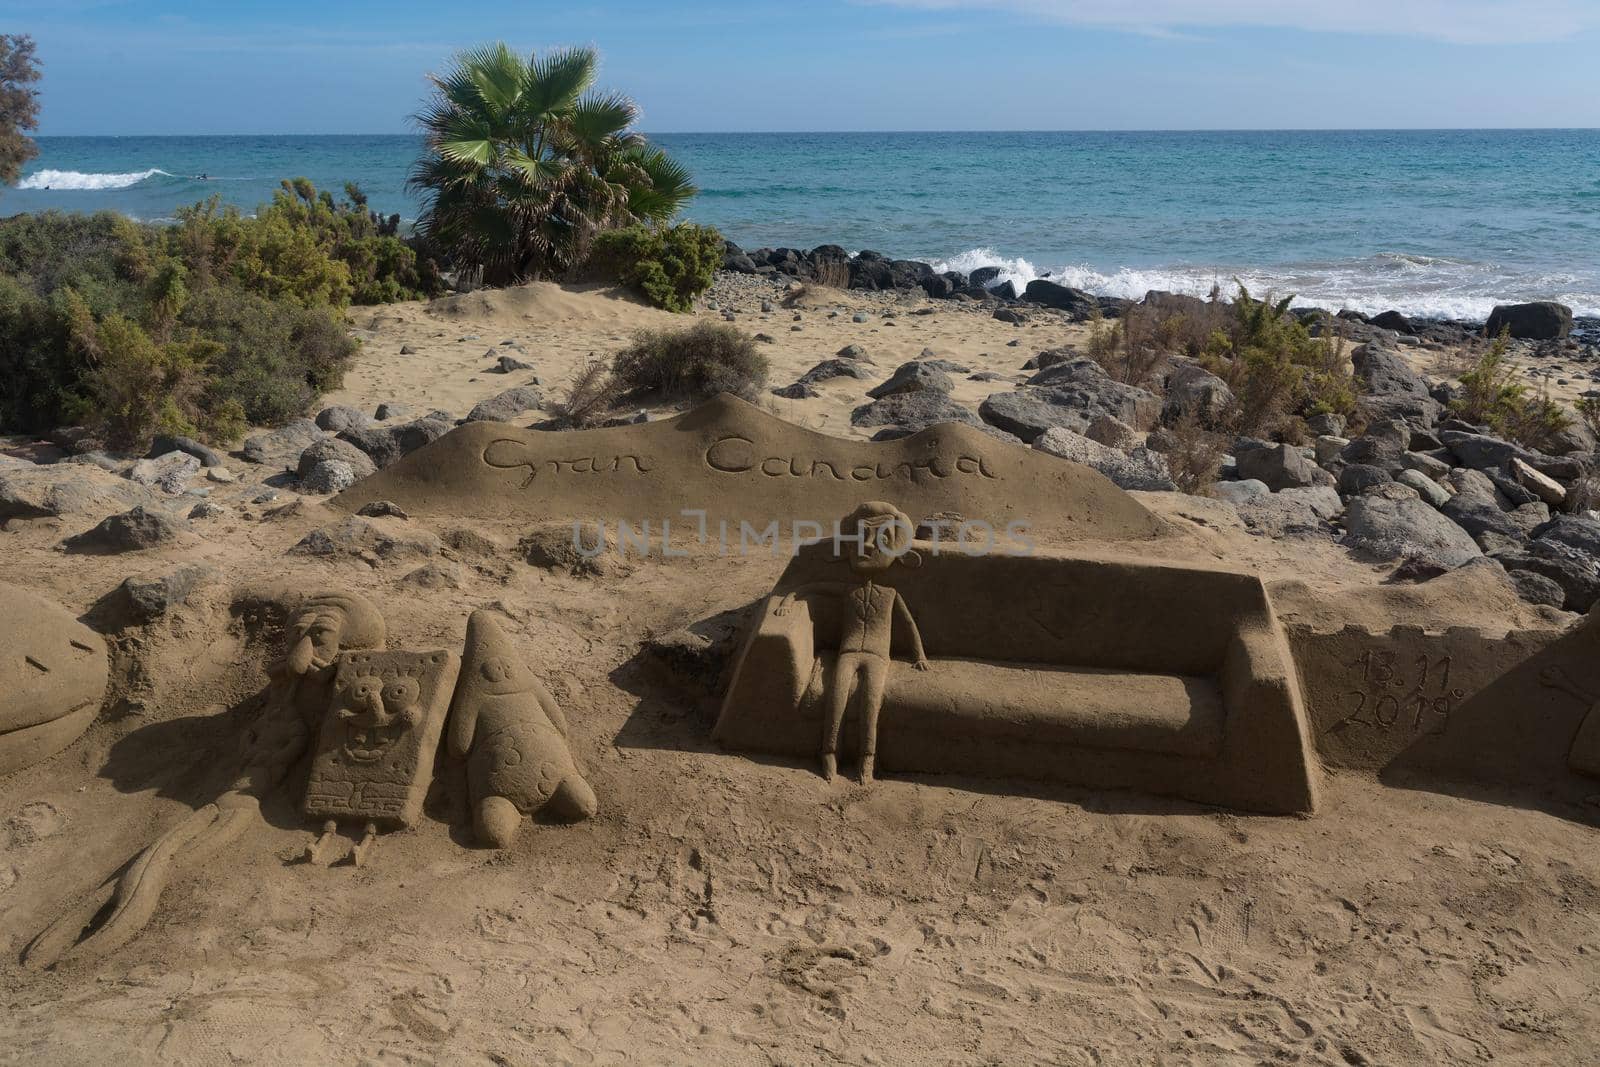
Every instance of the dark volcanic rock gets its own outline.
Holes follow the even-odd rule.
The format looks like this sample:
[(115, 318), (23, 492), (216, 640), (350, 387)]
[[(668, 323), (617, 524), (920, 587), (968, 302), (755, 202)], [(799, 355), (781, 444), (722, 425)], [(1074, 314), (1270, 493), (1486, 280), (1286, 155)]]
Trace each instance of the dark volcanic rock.
[(1066, 311), (1076, 320), (1086, 320), (1096, 314), (1100, 307), (1098, 300), (1087, 292), (1043, 279), (1035, 279), (1027, 284), (1022, 299), (1027, 302)]
[(1539, 340), (1551, 340), (1565, 338), (1571, 333), (1573, 318), (1571, 308), (1551, 300), (1516, 304), (1495, 306), (1485, 326), (1485, 335), (1495, 337), (1504, 329), (1508, 329), (1512, 338)]
[(1370, 342), (1353, 349), (1351, 357), (1356, 377), (1363, 390), (1357, 404), (1369, 419), (1387, 418), (1403, 418), (1418, 426), (1430, 426), (1437, 422), (1442, 410), (1440, 403), (1432, 396), (1426, 383), (1397, 351)]
[(1345, 517), (1346, 545), (1380, 559), (1394, 560), (1417, 557), (1447, 568), (1459, 566), (1481, 555), (1478, 546), (1466, 532), (1419, 498), (1411, 489), (1396, 485), (1353, 497), (1348, 503)]
[(309, 419), (296, 419), (269, 431), (246, 438), (241, 449), (242, 458), (252, 463), (287, 467), (294, 463), (307, 446), (328, 435)]
[(449, 422), (427, 417), (402, 424), (371, 427), (357, 431), (345, 431), (340, 438), (354, 445), (368, 456), (378, 469), (384, 468), (404, 455), (438, 439), (453, 428)]
[(93, 528), (65, 540), (62, 546), (69, 552), (84, 554), (110, 554), (149, 549), (178, 540), (183, 530), (179, 522), (162, 513), (150, 510), (141, 505), (121, 514), (109, 516)]
[(851, 416), (852, 424), (859, 427), (885, 426), (893, 428), (894, 433), (876, 435), (875, 440), (905, 436), (939, 423), (956, 422), (985, 429), (989, 428), (968, 408), (950, 399), (947, 394), (935, 391), (894, 394), (855, 408)]
[(1411, 322), (1405, 315), (1398, 311), (1390, 310), (1374, 316), (1368, 320), (1370, 325), (1404, 334), (1411, 335), (1416, 332)]
[(894, 371), (890, 378), (867, 392), (868, 397), (879, 399), (893, 394), (928, 391), (949, 393), (955, 386), (948, 374), (927, 362), (914, 361), (903, 364)]
[(505, 390), (476, 404), (465, 418), (465, 422), (482, 421), (504, 422), (526, 411), (538, 409), (542, 403), (542, 395), (539, 389), (529, 384)]
[(1316, 483), (1315, 475), (1316, 467), (1300, 449), (1286, 444), (1278, 444), (1272, 446), (1241, 451), (1236, 458), (1239, 479), (1258, 479), (1274, 491), (1308, 487)]
[(196, 457), (204, 468), (212, 468), (224, 466), (222, 457), (212, 449), (186, 436), (162, 434), (155, 437), (146, 458), (155, 458), (172, 451), (178, 451)]

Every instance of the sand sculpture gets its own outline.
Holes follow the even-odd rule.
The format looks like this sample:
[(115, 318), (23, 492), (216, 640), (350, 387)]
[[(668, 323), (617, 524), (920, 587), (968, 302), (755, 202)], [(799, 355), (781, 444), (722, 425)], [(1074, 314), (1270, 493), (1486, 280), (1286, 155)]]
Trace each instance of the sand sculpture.
[(1155, 536), (1160, 524), (1144, 507), (1097, 472), (996, 438), (967, 425), (943, 424), (895, 441), (871, 443), (829, 437), (785, 422), (727, 394), (680, 416), (654, 423), (555, 434), (485, 422), (465, 424), (334, 497), (333, 505), (353, 512), (376, 499), (391, 500), (413, 515), (440, 514), (500, 520), (574, 520), (660, 524), (664, 519), (680, 530), (696, 522), (680, 515), (686, 509), (704, 511), (713, 532), (725, 522), (736, 539), (741, 521), (760, 531), (774, 521), (785, 531), (797, 523), (829, 524), (868, 495), (891, 503), (915, 519), (950, 511), (1002, 528), (1014, 520), (1061, 538), (1125, 539)]
[(597, 797), (570, 755), (565, 716), (489, 613), (476, 611), (468, 622), (465, 661), (448, 651), (385, 651), (386, 624), (374, 604), (356, 594), (330, 591), (296, 600), (291, 613), (281, 659), (271, 665), (260, 711), (241, 741), (241, 767), (229, 790), (173, 827), (35, 938), (23, 956), (31, 967), (49, 966), (64, 959), (100, 956), (126, 944), (148, 924), (174, 871), (214, 856), (259, 817), (261, 801), (311, 749), (303, 807), (308, 817), (325, 819), (321, 834), (306, 848), (305, 860), (318, 864), (330, 859), (340, 822), (360, 823), (363, 834), (347, 855), (353, 867), (366, 865), (380, 830), (409, 828), (419, 821), (448, 719), (451, 753), (465, 759), (477, 838), (486, 845), (505, 848), (515, 839), (522, 817), (544, 810), (570, 820), (589, 818), (598, 808)]
[(1409, 783), (1488, 782), (1577, 797), (1594, 791), (1593, 782), (1577, 776), (1600, 776), (1600, 618), (1590, 615), (1566, 631), (1487, 632), (1465, 626), (1430, 632), (1413, 626), (1377, 632), (1352, 626), (1328, 633), (1297, 625), (1290, 630), (1318, 748), (1328, 765), (1379, 772), (1392, 781)]
[(469, 617), (461, 678), (452, 704), (449, 740), (451, 755), (467, 758), (468, 781), (476, 834), (480, 843), (500, 849), (511, 845), (524, 817), (544, 809), (571, 820), (591, 818), (599, 808), (595, 792), (574, 764), (567, 742), (568, 725), (560, 707), (521, 658), (491, 613), (479, 610)]
[(321, 836), (306, 851), (307, 860), (316, 863), (325, 861), (339, 821), (361, 821), (364, 835), (349, 854), (353, 866), (364, 866), (380, 828), (408, 828), (416, 823), (433, 774), (434, 760), (452, 690), (459, 670), (459, 659), (451, 652), (362, 651), (341, 653), (336, 664), (332, 698), (321, 724), (307, 785), (304, 807), (307, 816), (326, 818)]
[(137, 855), (123, 870), (113, 876), (39, 935), (27, 948), (24, 958), (30, 966), (48, 966), (65, 959), (103, 955), (125, 945), (148, 924), (176, 867), (200, 863), (239, 836), (259, 815), (261, 799), (281, 782), (305, 751), (315, 719), (328, 706), (336, 659), (344, 649), (380, 649), (386, 641), (386, 623), (371, 602), (355, 594), (331, 592), (304, 598), (293, 611), (286, 633), (284, 657), (269, 669), (270, 678), (260, 713), (241, 741), (241, 768), (231, 788), (214, 802), (204, 805)]
[(0, 702), (0, 775), (10, 774), (48, 758), (76, 740), (93, 721), (100, 708), (108, 678), (108, 657), (103, 639), (59, 606), (18, 587), (0, 582)]
[[(1319, 775), (1292, 657), (1264, 587), (1255, 575), (1223, 569), (1049, 553), (971, 556), (917, 540), (921, 565), (871, 569), (870, 586), (892, 589), (921, 639), (920, 654), (908, 625), (888, 650), (909, 650), (911, 663), (882, 657), (882, 699), (856, 700), (855, 714), (876, 705), (881, 723), (874, 756), (882, 770), (1052, 780), (1103, 788), (1131, 788), (1255, 811), (1300, 813), (1315, 808)], [(880, 649), (887, 597), (877, 594), (872, 626), (850, 619), (851, 598), (805, 595), (824, 582), (855, 590), (868, 585), (858, 565), (829, 539), (807, 547), (785, 570), (745, 639), (714, 734), (724, 748), (806, 757), (828, 749), (834, 708), (849, 705), (848, 690), (864, 689), (862, 660), (848, 655), (870, 630), (874, 649)], [(857, 729), (856, 752), (871, 744), (870, 730)], [(881, 516), (881, 503), (864, 510)]]
[(842, 529), (856, 538), (854, 548), (844, 554), (855, 579), (848, 583), (812, 583), (787, 592), (772, 614), (784, 617), (796, 598), (829, 595), (840, 598), (841, 629), (833, 682), (827, 691), (827, 709), (822, 736), (821, 759), (824, 776), (832, 781), (836, 772), (839, 735), (846, 709), (856, 699), (861, 782), (870, 785), (874, 771), (878, 722), (890, 663), (895, 623), (903, 624), (911, 646), (913, 667), (924, 672), (930, 668), (915, 621), (904, 600), (894, 588), (874, 580), (897, 561), (920, 566), (920, 557), (910, 546), (916, 531), (905, 514), (884, 501), (871, 501), (858, 508), (843, 520)]

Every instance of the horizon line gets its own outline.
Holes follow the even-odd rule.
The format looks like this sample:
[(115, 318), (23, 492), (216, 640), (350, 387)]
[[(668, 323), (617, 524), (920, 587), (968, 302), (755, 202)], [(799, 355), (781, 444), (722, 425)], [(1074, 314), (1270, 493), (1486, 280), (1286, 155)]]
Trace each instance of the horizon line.
[[(1303, 127), (1214, 127), (1201, 128), (1121, 127), (969, 129), (902, 128), (898, 129), (795, 130), (668, 130), (642, 131), (647, 136), (708, 136), (713, 135), (788, 136), (925, 134), (1039, 134), (1138, 133), (1142, 134), (1299, 133), (1478, 133), (1501, 132), (1600, 132), (1600, 126), (1493, 126), (1477, 127), (1421, 126), (1365, 127), (1307, 126)], [(224, 133), (52, 133), (31, 135), (36, 140), (59, 138), (131, 138), (276, 137), (422, 137), (422, 133), (398, 132), (351, 131), (318, 133), (236, 131)]]

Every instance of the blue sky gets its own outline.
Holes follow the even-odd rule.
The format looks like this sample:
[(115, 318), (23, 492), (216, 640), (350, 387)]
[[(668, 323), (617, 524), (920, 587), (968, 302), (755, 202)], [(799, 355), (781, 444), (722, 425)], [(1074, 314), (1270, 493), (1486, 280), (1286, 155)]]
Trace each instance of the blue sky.
[(33, 33), (44, 65), (42, 134), (401, 133), (427, 89), (425, 75), (462, 47), (499, 38), (525, 49), (587, 42), (602, 50), (604, 84), (630, 92), (643, 106), (648, 131), (1600, 126), (1600, 0), (1142, 0), (1131, 23), (1126, 0), (855, 0), (567, 3), (463, 0), (423, 4), (342, 0), (321, 4), (227, 0), (187, 3), (146, 0), (0, 0), (0, 31)]

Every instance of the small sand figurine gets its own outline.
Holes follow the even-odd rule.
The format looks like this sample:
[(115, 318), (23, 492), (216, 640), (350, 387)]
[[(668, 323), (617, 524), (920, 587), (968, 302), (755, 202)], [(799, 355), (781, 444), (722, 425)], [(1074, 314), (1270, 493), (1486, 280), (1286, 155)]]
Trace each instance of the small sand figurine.
[(451, 755), (468, 758), (467, 772), (476, 836), (481, 843), (496, 848), (508, 847), (516, 837), (523, 816), (548, 808), (553, 814), (572, 821), (592, 817), (598, 809), (597, 797), (572, 760), (567, 739), (567, 722), (559, 706), (523, 660), (492, 614), (481, 609), (469, 617), (460, 678), (451, 708), (448, 733)]
[(844, 600), (835, 681), (827, 695), (828, 703), (821, 748), (822, 774), (831, 781), (836, 776), (838, 741), (843, 718), (853, 696), (859, 695), (861, 780), (864, 785), (873, 781), (878, 720), (890, 661), (894, 621), (899, 618), (906, 625), (914, 652), (914, 666), (921, 671), (929, 668), (917, 624), (897, 590), (878, 584), (873, 580), (904, 556), (913, 565), (920, 565), (920, 557), (909, 547), (915, 529), (904, 513), (885, 501), (871, 501), (860, 506), (841, 522), (841, 535), (859, 538), (855, 552), (847, 560), (858, 581), (813, 583), (787, 593), (774, 612), (784, 616), (795, 598), (828, 593)]

